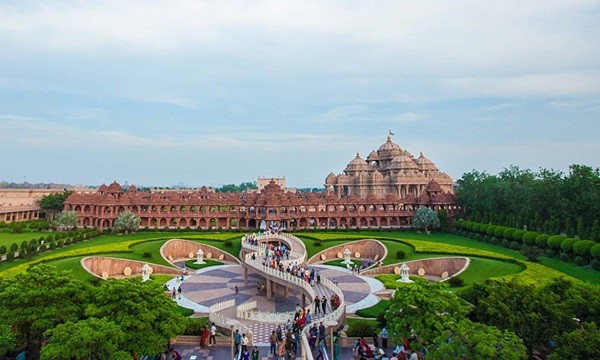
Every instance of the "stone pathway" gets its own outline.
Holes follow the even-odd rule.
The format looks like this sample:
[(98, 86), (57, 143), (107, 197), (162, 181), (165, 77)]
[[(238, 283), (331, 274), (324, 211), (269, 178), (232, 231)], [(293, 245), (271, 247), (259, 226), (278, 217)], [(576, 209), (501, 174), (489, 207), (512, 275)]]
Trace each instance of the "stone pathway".
[[(231, 351), (229, 346), (219, 346), (208, 348), (201, 348), (198, 346), (182, 346), (184, 345), (174, 347), (182, 356), (184, 360), (226, 360), (231, 358)], [(272, 360), (277, 358), (269, 353), (269, 346), (258, 346), (262, 360)], [(353, 359), (352, 348), (340, 348), (340, 359), (346, 360)], [(300, 350), (299, 348), (296, 360), (300, 360)], [(318, 353), (314, 352), (315, 358)]]

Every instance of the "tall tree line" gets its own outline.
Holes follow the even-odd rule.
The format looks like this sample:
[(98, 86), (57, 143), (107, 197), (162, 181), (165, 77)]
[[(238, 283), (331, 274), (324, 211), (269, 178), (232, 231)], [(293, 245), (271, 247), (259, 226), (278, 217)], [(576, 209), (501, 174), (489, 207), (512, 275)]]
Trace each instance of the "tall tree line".
[(463, 216), (472, 221), (515, 227), (551, 234), (565, 233), (570, 237), (576, 235), (580, 238), (600, 240), (600, 172), (598, 168), (575, 164), (570, 166), (568, 173), (547, 169), (541, 169), (537, 172), (513, 166), (506, 168), (498, 174), (494, 175), (474, 170), (465, 174), (458, 182), (457, 198), (464, 210)]

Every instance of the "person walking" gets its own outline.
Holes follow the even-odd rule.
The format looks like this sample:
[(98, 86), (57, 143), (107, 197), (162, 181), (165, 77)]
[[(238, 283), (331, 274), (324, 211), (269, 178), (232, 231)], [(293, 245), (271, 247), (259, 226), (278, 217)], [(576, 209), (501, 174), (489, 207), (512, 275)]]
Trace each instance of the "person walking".
[(388, 337), (389, 335), (387, 330), (386, 327), (384, 327), (381, 332), (380, 334), (382, 341), (382, 346), (383, 348), (387, 348)]
[(315, 314), (317, 314), (321, 311), (320, 310), (321, 305), (319, 296), (316, 296), (315, 301)]
[(257, 346), (254, 346), (254, 348), (251, 356), (252, 360), (260, 360), (260, 354), (259, 350)]
[(272, 333), (269, 338), (270, 346), (270, 351), (272, 355), (275, 355), (276, 353), (277, 337), (277, 336), (274, 330)]
[(319, 353), (315, 360), (320, 360), (318, 359), (324, 360), (324, 353), (325, 349), (324, 340), (322, 339), (320, 339), (317, 348)]
[(249, 340), (246, 335), (245, 332), (243, 335), (242, 333), (241, 344), (242, 352), (244, 352), (248, 353), (248, 348)]
[(378, 335), (376, 330), (373, 330), (373, 341), (375, 348), (378, 348), (379, 346)]
[(212, 323), (212, 325), (210, 329), (209, 346), (216, 346), (216, 327), (214, 323)]
[(235, 347), (234, 357), (237, 357), (238, 354), (240, 349), (240, 345), (242, 341), (242, 337), (239, 333), (239, 330), (236, 329), (234, 335), (234, 349)]

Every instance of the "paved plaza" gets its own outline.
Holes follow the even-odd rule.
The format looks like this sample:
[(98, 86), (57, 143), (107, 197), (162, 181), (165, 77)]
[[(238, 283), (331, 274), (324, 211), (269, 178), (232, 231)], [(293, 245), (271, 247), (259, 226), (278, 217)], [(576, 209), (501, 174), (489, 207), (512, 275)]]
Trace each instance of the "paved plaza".
[[(199, 346), (189, 346), (176, 346), (174, 347), (182, 356), (184, 360), (224, 360), (231, 359), (231, 351), (229, 346), (219, 346), (207, 348), (202, 348)], [(260, 356), (261, 354), (261, 360), (270, 360), (278, 358), (270, 354), (269, 353), (269, 346), (259, 346)], [(340, 360), (346, 360), (353, 359), (352, 348), (340, 348)], [(300, 349), (298, 349), (298, 353), (296, 359), (300, 359)], [(318, 354), (318, 352), (314, 352), (315, 358)], [(327, 360), (330, 356), (326, 356)]]

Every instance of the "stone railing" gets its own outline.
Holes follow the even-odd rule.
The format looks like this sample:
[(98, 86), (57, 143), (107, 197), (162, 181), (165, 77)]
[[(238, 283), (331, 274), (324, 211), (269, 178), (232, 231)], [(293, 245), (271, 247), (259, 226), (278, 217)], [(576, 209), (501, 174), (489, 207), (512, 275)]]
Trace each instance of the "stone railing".
[(238, 318), (244, 318), (243, 313), (244, 313), (250, 310), (257, 308), (257, 301), (251, 301), (238, 306), (236, 310), (236, 314)]
[[(235, 307), (235, 299), (230, 299), (232, 300), (223, 301), (215, 304), (209, 308), (209, 321), (213, 323), (217, 326), (225, 329), (230, 330), (231, 326), (231, 321), (234, 320), (217, 312)], [(251, 345), (253, 340), (253, 334), (251, 330), (246, 326), (242, 324), (238, 323), (234, 327), (240, 330), (241, 332), (246, 334), (249, 340), (249, 344)]]

